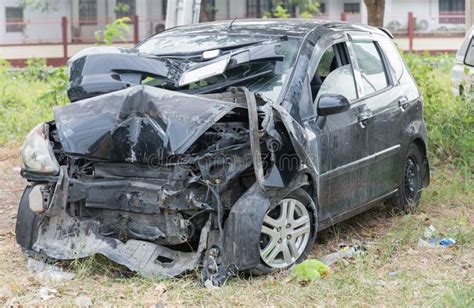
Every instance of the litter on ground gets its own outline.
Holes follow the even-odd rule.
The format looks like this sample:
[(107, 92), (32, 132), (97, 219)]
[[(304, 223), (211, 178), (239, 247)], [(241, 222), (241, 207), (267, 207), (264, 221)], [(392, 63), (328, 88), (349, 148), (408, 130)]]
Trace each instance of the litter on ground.
[(300, 282), (307, 282), (320, 279), (328, 276), (330, 272), (330, 267), (320, 261), (316, 259), (308, 259), (294, 267), (291, 274), (295, 278)]
[(430, 226), (426, 228), (424, 232), (423, 237), (419, 239), (418, 244), (421, 247), (438, 248), (436, 247), (444, 248), (449, 247), (455, 244), (456, 244), (456, 240), (452, 238), (448, 237), (441, 237), (437, 231), (434, 226), (430, 225)]

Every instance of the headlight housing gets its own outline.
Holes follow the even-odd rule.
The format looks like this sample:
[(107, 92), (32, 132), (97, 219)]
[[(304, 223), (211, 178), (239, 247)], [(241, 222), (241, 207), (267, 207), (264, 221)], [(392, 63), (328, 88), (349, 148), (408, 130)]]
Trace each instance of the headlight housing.
[(34, 173), (38, 173), (48, 175), (55, 175), (59, 173), (59, 164), (54, 155), (54, 153), (50, 144), (48, 134), (48, 128), (46, 123), (41, 123), (31, 130), (26, 137), (21, 150), (22, 168), (26, 171)]

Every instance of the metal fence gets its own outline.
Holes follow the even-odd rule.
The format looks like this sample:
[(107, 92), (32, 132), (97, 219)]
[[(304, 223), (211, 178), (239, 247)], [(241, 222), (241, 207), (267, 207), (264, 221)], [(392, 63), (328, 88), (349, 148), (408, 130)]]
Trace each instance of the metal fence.
[[(25, 59), (31, 57), (45, 57), (50, 65), (62, 65), (67, 61), (68, 57), (83, 48), (96, 43), (96, 32), (104, 29), (114, 19), (78, 20), (63, 18), (40, 20), (6, 21), (6, 27), (16, 40), (12, 41), (4, 40), (0, 43), (0, 56), (9, 60), (15, 65), (21, 66), (25, 64)], [(404, 15), (391, 14), (385, 17), (386, 27), (393, 33), (402, 49), (413, 51), (425, 50), (434, 51), (449, 51), (457, 48), (465, 33), (465, 19), (464, 12), (452, 12), (448, 14), (441, 13), (436, 16), (411, 13)], [(154, 18), (142, 19), (137, 16), (132, 16), (129, 26), (130, 30), (123, 40), (118, 40), (114, 43), (121, 44), (125, 43), (127, 47), (137, 43), (142, 39), (150, 35), (164, 30), (165, 21), (161, 18)], [(337, 20), (360, 23), (363, 17), (359, 14), (342, 13), (338, 16), (320, 15), (317, 19), (326, 20)]]

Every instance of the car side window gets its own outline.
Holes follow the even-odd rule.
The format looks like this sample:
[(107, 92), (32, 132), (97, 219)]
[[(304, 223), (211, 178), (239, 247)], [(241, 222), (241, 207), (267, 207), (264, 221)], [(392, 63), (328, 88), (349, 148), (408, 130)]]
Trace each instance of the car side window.
[(469, 66), (474, 66), (474, 38), (472, 38), (469, 45), (464, 61), (465, 64)]
[(362, 87), (364, 95), (368, 95), (386, 88), (389, 84), (387, 75), (379, 48), (376, 45), (373, 41), (365, 41), (361, 42), (353, 42), (353, 46), (356, 59), (362, 79)]
[(383, 38), (378, 40), (378, 44), (379, 43), (382, 50), (386, 56), (386, 58), (394, 72), (396, 79), (399, 81), (402, 76), (404, 70), (404, 66), (403, 61), (398, 50), (396, 46), (391, 39), (387, 38)]
[(464, 40), (456, 55), (456, 60), (462, 62), (463, 62), (469, 45), (471, 41), (474, 36), (474, 25), (469, 31)]
[(329, 47), (324, 53), (318, 66), (317, 70), (317, 74), (322, 80), (329, 75), (330, 72), (335, 69), (336, 63), (336, 59), (334, 49), (333, 47)]
[(357, 94), (355, 86), (355, 80), (353, 71), (347, 51), (347, 49), (344, 43), (340, 43), (332, 46), (327, 49), (322, 56), (311, 82), (311, 90), (314, 103), (317, 104), (319, 97), (323, 94), (339, 94), (345, 96), (350, 101), (357, 99)]

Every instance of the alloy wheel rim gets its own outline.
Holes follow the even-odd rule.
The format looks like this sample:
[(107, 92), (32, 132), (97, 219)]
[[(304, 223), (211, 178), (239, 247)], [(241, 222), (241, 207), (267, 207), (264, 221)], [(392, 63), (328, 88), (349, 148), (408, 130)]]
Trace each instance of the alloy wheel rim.
[(262, 225), (260, 237), (260, 256), (264, 263), (270, 267), (275, 268), (285, 268), (290, 266), (297, 261), (304, 252), (310, 238), (311, 224), (309, 212), (305, 205), (296, 199), (288, 198), (282, 200), (275, 206), (267, 211)]
[(415, 160), (412, 157), (408, 158), (405, 170), (405, 177), (404, 181), (405, 187), (405, 193), (406, 199), (410, 202), (415, 202), (417, 198), (419, 191), (419, 168)]

